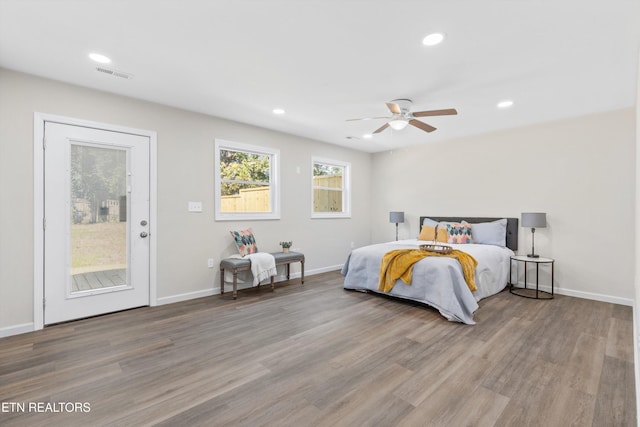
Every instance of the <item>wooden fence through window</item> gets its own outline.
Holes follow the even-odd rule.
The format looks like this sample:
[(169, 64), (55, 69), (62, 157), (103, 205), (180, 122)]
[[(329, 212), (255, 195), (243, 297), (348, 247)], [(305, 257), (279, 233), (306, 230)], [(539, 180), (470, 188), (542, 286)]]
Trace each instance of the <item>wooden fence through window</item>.
[[(237, 195), (227, 195), (221, 197), (221, 212), (268, 212), (270, 209), (270, 189), (268, 186), (245, 189), (241, 189)], [(323, 175), (313, 177), (314, 183), (313, 187), (314, 201), (314, 212), (342, 212), (342, 175)]]

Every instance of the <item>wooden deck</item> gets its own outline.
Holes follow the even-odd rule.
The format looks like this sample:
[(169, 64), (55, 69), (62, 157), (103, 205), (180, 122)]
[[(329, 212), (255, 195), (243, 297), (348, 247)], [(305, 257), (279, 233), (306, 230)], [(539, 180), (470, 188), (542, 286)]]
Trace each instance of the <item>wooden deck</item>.
[(410, 426), (636, 426), (636, 418), (631, 307), (556, 295), (551, 301), (530, 300), (504, 292), (480, 302), (473, 326), (445, 321), (435, 310), (389, 298), (341, 289), (343, 279), (336, 271), (308, 277), (303, 286), (298, 279), (276, 285), (275, 293), (266, 288), (242, 290), (234, 302), (228, 294), (154, 307), (147, 307), (48, 327), (41, 331), (0, 339), (0, 402), (88, 402), (91, 412), (38, 413), (15, 410), (0, 412), (0, 426), (77, 426), (100, 425), (127, 426)]
[(113, 269), (104, 271), (81, 273), (72, 275), (73, 280), (72, 287), (72, 292), (75, 292), (89, 290), (125, 285), (126, 283), (126, 269)]

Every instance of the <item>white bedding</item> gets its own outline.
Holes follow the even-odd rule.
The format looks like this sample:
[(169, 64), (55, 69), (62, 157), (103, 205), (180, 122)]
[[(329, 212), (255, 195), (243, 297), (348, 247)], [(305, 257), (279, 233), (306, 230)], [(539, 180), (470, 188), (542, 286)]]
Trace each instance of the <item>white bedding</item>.
[[(474, 324), (473, 313), (478, 307), (477, 301), (501, 291), (507, 285), (510, 258), (514, 253), (510, 249), (493, 245), (471, 244), (452, 244), (452, 248), (465, 251), (477, 260), (476, 277), (477, 291), (471, 292), (465, 282), (460, 264), (456, 259), (447, 257), (426, 257), (414, 265), (412, 282), (409, 286), (398, 279), (389, 295), (425, 303), (437, 309), (448, 320)], [(365, 290), (381, 293), (378, 289), (380, 263), (384, 254), (394, 249), (409, 248), (416, 248), (428, 242), (414, 239), (367, 246), (353, 250), (343, 268), (342, 273), (345, 277), (344, 289)]]

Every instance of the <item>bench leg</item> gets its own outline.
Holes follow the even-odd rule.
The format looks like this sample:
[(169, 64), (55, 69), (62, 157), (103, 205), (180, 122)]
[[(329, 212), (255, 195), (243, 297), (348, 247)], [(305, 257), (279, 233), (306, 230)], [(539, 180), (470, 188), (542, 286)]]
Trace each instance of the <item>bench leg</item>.
[(304, 260), (301, 260), (301, 283), (304, 284)]
[(221, 269), (220, 274), (220, 293), (221, 295), (224, 294), (224, 269)]
[(274, 290), (274, 280), (275, 276), (273, 274), (270, 278), (271, 287), (272, 293)]
[(237, 299), (237, 279), (238, 273), (236, 269), (234, 269), (233, 274), (233, 292), (232, 297), (234, 300)]

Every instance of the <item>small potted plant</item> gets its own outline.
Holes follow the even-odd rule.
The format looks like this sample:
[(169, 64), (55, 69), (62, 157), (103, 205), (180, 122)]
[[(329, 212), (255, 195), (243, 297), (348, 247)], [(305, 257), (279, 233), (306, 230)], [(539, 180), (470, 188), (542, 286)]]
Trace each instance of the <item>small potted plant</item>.
[(284, 253), (288, 253), (292, 245), (292, 241), (284, 241), (279, 243), (282, 246), (283, 250)]

